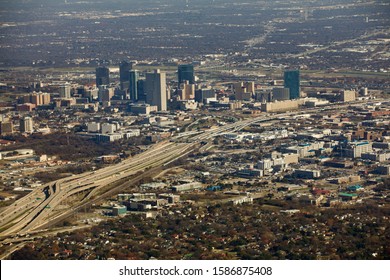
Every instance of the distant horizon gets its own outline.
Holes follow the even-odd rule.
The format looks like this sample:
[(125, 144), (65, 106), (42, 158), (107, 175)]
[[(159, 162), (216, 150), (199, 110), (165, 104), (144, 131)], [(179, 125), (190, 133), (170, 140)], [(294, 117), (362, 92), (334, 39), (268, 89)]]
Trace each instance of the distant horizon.
[[(350, 0), (326, 1), (275, 1), (254, 1), (216, 0), (212, 2), (207, 0), (191, 1), (164, 0), (132, 1), (119, 0), (113, 1), (57, 1), (43, 0), (35, 1), (19, 0), (17, 1), (1, 1), (0, 46), (0, 66), (51, 66), (55, 67), (96, 65), (104, 61), (110, 61), (114, 64), (124, 59), (135, 60), (145, 60), (161, 62), (172, 59), (187, 60), (202, 60), (205, 55), (214, 54), (225, 55), (221, 63), (250, 63), (257, 60), (265, 64), (280, 64), (295, 67), (306, 65), (309, 69), (343, 68), (369, 70), (386, 68), (385, 57), (372, 41), (382, 38), (389, 38), (390, 12), (387, 1), (376, 1), (372, 3), (356, 3)], [(370, 60), (372, 51), (377, 52), (382, 59)], [(360, 46), (364, 41), (366, 46)]]

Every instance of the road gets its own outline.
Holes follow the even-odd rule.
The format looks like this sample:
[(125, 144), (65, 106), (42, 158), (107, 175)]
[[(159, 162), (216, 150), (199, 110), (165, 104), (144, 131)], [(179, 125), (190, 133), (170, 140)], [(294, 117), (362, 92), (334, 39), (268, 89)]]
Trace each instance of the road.
[(304, 52), (296, 54), (289, 54), (285, 56), (288, 58), (297, 58), (305, 56), (324, 51), (329, 49), (333, 49), (337, 46), (339, 46), (358, 41), (373, 37), (374, 36), (382, 35), (386, 35), (390, 33), (390, 29), (386, 29), (384, 30), (378, 31), (362, 35), (356, 38), (340, 41), (332, 42), (330, 45), (321, 47), (320, 48), (316, 48), (312, 50), (308, 50)]
[(1, 219), (0, 226), (4, 229), (0, 235), (2, 236), (17, 233), (26, 233), (30, 231), (53, 218), (53, 212), (60, 204), (70, 196), (90, 190), (96, 191), (110, 184), (151, 168), (168, 163), (186, 154), (194, 145), (190, 143), (176, 143), (167, 141), (156, 145), (145, 152), (134, 157), (126, 160), (116, 165), (111, 166), (92, 172), (88, 172), (81, 174), (58, 180), (35, 190), (33, 192), (19, 200), (0, 213)]

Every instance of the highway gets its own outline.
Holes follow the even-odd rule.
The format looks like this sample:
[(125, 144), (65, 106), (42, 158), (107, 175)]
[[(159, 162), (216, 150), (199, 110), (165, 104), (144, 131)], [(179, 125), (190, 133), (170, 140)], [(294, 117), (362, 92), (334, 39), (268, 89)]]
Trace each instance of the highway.
[(193, 144), (189, 143), (162, 142), (154, 146), (145, 152), (115, 165), (111, 166), (92, 172), (88, 172), (56, 181), (35, 190), (31, 193), (16, 202), (0, 213), (1, 217), (0, 226), (4, 229), (0, 234), (2, 236), (8, 235), (16, 233), (23, 234), (31, 231), (54, 218), (53, 213), (60, 204), (69, 197), (86, 191), (91, 190), (95, 193), (102, 188), (117, 181), (120, 181), (139, 172), (142, 172), (149, 168), (157, 167), (176, 159), (186, 154)]
[[(25, 234), (33, 231), (39, 228), (43, 228), (59, 218), (69, 214), (72, 210), (60, 208), (61, 203), (78, 194), (85, 194), (76, 203), (75, 208), (86, 203), (96, 196), (103, 195), (107, 186), (118, 184), (124, 180), (140, 174), (152, 168), (160, 167), (169, 164), (193, 151), (202, 144), (208, 147), (213, 139), (218, 136), (231, 132), (236, 132), (251, 124), (270, 121), (282, 118), (292, 117), (298, 114), (303, 114), (318, 113), (319, 108), (311, 108), (293, 112), (266, 114), (203, 131), (195, 131), (182, 133), (166, 141), (154, 145), (146, 151), (131, 158), (125, 159), (120, 163), (91, 172), (87, 172), (58, 180), (47, 184), (36, 189), (27, 195), (6, 208), (0, 214), (0, 236), (8, 236), (16, 234)], [(352, 103), (331, 105), (322, 107), (328, 109), (342, 109), (359, 102)]]
[(313, 49), (314, 50), (308, 50), (304, 52), (296, 54), (287, 54), (286, 57), (289, 58), (297, 58), (305, 56), (324, 51), (329, 49), (333, 49), (337, 46), (341, 46), (350, 43), (355, 42), (360, 40), (362, 41), (365, 39), (370, 38), (374, 36), (385, 35), (389, 34), (390, 30), (389, 29), (385, 29), (383, 30), (374, 32), (362, 35), (356, 38), (340, 41), (333, 42), (329, 45)]

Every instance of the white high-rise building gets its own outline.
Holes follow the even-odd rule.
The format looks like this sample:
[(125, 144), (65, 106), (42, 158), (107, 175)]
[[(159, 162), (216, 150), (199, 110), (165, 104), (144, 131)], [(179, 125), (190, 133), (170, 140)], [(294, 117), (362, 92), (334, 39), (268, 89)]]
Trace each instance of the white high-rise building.
[(71, 98), (71, 85), (68, 83), (65, 84), (60, 86), (60, 97), (63, 98)]
[(20, 132), (25, 133), (32, 133), (33, 131), (33, 121), (31, 117), (26, 117), (20, 120)]
[(146, 102), (153, 106), (157, 106), (158, 111), (167, 111), (167, 95), (166, 78), (166, 74), (162, 72), (158, 69), (153, 73), (147, 73), (146, 76), (145, 93), (146, 91)]

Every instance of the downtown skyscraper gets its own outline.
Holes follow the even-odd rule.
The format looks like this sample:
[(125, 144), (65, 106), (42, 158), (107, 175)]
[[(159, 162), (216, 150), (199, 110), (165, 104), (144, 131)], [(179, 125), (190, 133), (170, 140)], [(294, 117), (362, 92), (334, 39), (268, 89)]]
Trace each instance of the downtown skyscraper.
[(289, 89), (290, 95), (290, 99), (296, 99), (300, 98), (300, 71), (298, 70), (286, 70), (284, 73), (284, 87)]
[(184, 64), (178, 66), (178, 83), (180, 84), (184, 82), (184, 81), (188, 81), (190, 85), (195, 83), (194, 69), (194, 66), (190, 64)]
[(120, 86), (121, 90), (125, 90), (129, 89), (130, 79), (129, 71), (132, 70), (132, 65), (134, 65), (130, 62), (124, 61), (122, 61), (119, 66), (120, 78)]
[(129, 90), (130, 100), (134, 101), (138, 101), (139, 100), (138, 91), (138, 85), (139, 75), (137, 70), (131, 70), (129, 73)]
[(98, 87), (102, 85), (109, 85), (110, 81), (109, 76), (109, 68), (104, 66), (100, 66), (96, 68), (96, 86)]
[(151, 73), (146, 74), (145, 90), (146, 96), (146, 103), (147, 103), (153, 106), (157, 106), (159, 111), (167, 111), (167, 97), (166, 78), (166, 74), (158, 69)]

